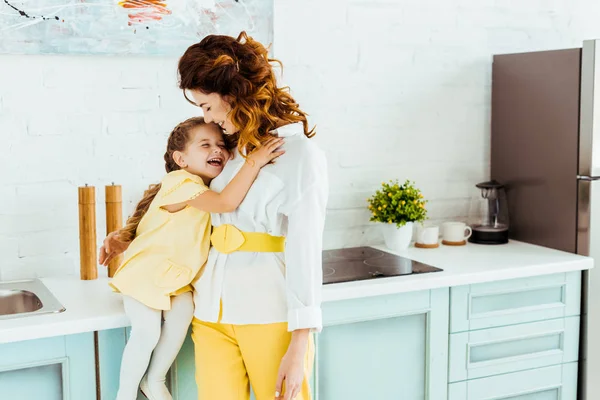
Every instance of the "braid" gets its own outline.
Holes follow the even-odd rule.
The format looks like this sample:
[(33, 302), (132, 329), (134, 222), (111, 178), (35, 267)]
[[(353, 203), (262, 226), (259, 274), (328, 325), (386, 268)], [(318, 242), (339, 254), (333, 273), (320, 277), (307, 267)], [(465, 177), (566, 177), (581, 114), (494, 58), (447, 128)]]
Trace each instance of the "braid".
[[(173, 156), (174, 151), (183, 151), (189, 139), (187, 133), (190, 127), (184, 124), (192, 119), (180, 124), (175, 127), (170, 135), (168, 140), (167, 149), (164, 155), (165, 167), (166, 172), (169, 173), (180, 169), (180, 166), (174, 161)], [(203, 123), (205, 121), (201, 118), (198, 118), (201, 119)]]
[(142, 218), (148, 210), (151, 203), (159, 191), (162, 184), (152, 184), (144, 193), (142, 200), (138, 203), (134, 212), (127, 220), (126, 225), (119, 231), (119, 239), (122, 241), (129, 242), (135, 239), (137, 228)]
[(175, 163), (172, 156), (173, 152), (167, 150), (164, 155), (165, 165), (165, 169), (167, 173), (180, 169), (179, 165)]

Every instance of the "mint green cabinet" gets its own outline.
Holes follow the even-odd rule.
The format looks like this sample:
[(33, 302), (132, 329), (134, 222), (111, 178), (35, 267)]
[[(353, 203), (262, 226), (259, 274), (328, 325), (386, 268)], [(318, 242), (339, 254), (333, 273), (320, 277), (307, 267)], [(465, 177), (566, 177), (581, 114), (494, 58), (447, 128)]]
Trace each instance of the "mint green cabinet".
[(577, 363), (564, 364), (507, 374), (449, 384), (449, 391), (448, 400), (577, 400)]
[[(316, 351), (313, 386), (315, 400), (343, 399), (348, 400), (381, 399), (432, 400), (576, 400), (580, 302), (580, 271), (526, 278), (329, 302), (323, 304), (324, 330), (315, 336)], [(101, 393), (103, 400), (111, 399), (118, 386), (118, 369), (126, 337), (125, 329), (99, 332)], [(189, 335), (171, 371), (170, 384), (174, 400), (198, 400), (194, 376), (194, 349)]]
[[(117, 329), (107, 330), (98, 332), (98, 361), (97, 366), (100, 383), (99, 400), (115, 400), (119, 385), (120, 369), (123, 352), (129, 336), (130, 328), (119, 328)], [(148, 400), (139, 391), (137, 400)]]
[(454, 334), (450, 335), (450, 366), (449, 381), (453, 382), (524, 370), (577, 361), (578, 357), (579, 331), (580, 317), (571, 317), (562, 319), (557, 319)]
[(571, 272), (456, 287), (451, 288), (449, 370), (449, 400), (575, 400), (577, 396), (577, 367), (579, 344), (581, 285), (581, 272)]
[[(313, 381), (314, 399), (319, 400), (339, 399), (353, 400), (399, 398), (403, 392), (402, 399), (447, 399), (448, 329), (449, 294), (448, 288), (433, 290), (323, 303), (324, 331), (316, 336), (316, 358)], [(172, 387), (174, 398), (178, 400), (197, 400), (196, 387), (193, 374), (194, 370), (193, 345), (188, 337), (172, 370)]]
[(317, 339), (315, 400), (339, 399), (351, 400), (400, 398), (407, 399), (424, 399), (437, 400), (446, 398), (448, 327), (448, 289), (435, 290), (347, 300), (324, 304), (323, 311), (325, 328)]
[(98, 332), (97, 341), (98, 339), (98, 362), (97, 366), (100, 383), (100, 388), (99, 392), (100, 396), (99, 400), (111, 400), (115, 399), (118, 390), (121, 361), (123, 352), (127, 339), (127, 332), (126, 328), (119, 328)]
[(4, 344), (0, 344), (0, 398), (5, 399), (32, 400), (97, 400), (96, 379), (94, 333), (86, 333)]
[(174, 364), (171, 368), (171, 374), (170, 379), (171, 387), (171, 391), (175, 400), (197, 400), (197, 390), (194, 373), (195, 372), (194, 349), (190, 334), (189, 333)]
[(452, 333), (496, 327), (579, 315), (580, 311), (581, 291), (581, 272), (576, 272), (563, 273), (469, 285), (455, 287), (451, 287), (451, 300), (450, 329)]

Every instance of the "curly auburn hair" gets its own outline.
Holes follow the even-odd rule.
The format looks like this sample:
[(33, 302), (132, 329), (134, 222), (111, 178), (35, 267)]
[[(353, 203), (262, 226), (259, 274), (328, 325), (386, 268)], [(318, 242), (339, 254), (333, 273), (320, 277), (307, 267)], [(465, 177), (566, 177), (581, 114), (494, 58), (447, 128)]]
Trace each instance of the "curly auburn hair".
[(267, 48), (247, 35), (245, 31), (236, 38), (223, 35), (208, 35), (201, 41), (189, 47), (181, 58), (178, 65), (179, 87), (183, 90), (184, 96), (188, 102), (197, 105), (187, 97), (186, 90), (197, 90), (207, 94), (216, 93), (223, 97), (228, 96), (232, 109), (229, 115), (234, 126), (238, 129), (237, 140), (238, 150), (243, 154), (248, 154), (270, 137), (269, 132), (285, 123), (302, 122), (305, 135), (310, 138), (315, 135), (314, 129), (308, 129), (307, 114), (301, 110), (289, 91), (289, 87), (278, 87), (272, 63), (277, 63), (283, 67), (279, 60), (269, 58)]

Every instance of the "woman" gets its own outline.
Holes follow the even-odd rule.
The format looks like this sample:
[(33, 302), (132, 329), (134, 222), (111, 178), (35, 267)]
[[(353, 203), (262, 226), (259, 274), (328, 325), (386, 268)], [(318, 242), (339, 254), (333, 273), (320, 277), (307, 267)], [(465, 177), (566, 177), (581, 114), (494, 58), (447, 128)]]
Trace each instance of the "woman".
[[(309, 138), (314, 137), (314, 130), (309, 130), (306, 116), (286, 89), (277, 86), (275, 73), (265, 47), (242, 32), (237, 39), (228, 36), (210, 35), (188, 49), (179, 61), (180, 87), (188, 101), (202, 109), (206, 121), (218, 123), (225, 133), (236, 138), (239, 153), (211, 183), (211, 189), (221, 191), (244, 163), (245, 155), (275, 136), (285, 137), (285, 154), (274, 163), (264, 167), (239, 208), (232, 213), (212, 214), (213, 233), (208, 261), (194, 284), (195, 308), (192, 335), (195, 346), (196, 378), (200, 400), (247, 400), (251, 386), (258, 400), (285, 399), (310, 399), (308, 375), (313, 363), (313, 349), (310, 333), (322, 329), (320, 302), (322, 280), (321, 261), (322, 243), (328, 188), (325, 156)], [(113, 234), (104, 242), (111, 257), (122, 249)]]

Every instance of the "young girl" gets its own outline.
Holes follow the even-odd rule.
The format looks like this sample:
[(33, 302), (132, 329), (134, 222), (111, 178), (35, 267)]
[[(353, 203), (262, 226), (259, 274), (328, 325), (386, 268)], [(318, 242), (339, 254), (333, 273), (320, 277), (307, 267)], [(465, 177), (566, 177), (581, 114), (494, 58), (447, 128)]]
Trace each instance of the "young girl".
[[(138, 385), (149, 400), (172, 400), (165, 383), (165, 378), (182, 345), (193, 316), (194, 306), (190, 285), (207, 259), (210, 245), (211, 226), (209, 213), (231, 212), (239, 206), (262, 167), (281, 155), (284, 151), (277, 150), (283, 143), (282, 139), (274, 138), (249, 155), (234, 179), (219, 194), (208, 189), (208, 185), (223, 169), (230, 157), (220, 127), (197, 116), (179, 124), (170, 134), (164, 159), (167, 173), (160, 184), (151, 186), (137, 206), (125, 227), (118, 232), (119, 239), (126, 242), (133, 240), (127, 251), (126, 256), (110, 285), (123, 294), (124, 308), (131, 321), (132, 331), (123, 355), (117, 400), (136, 400)], [(112, 257), (111, 250), (103, 246), (100, 251), (100, 263), (106, 265)]]

